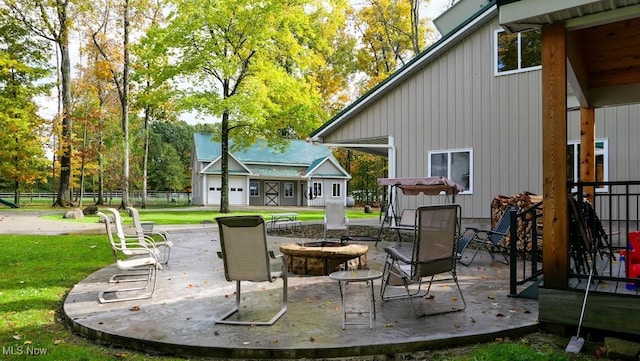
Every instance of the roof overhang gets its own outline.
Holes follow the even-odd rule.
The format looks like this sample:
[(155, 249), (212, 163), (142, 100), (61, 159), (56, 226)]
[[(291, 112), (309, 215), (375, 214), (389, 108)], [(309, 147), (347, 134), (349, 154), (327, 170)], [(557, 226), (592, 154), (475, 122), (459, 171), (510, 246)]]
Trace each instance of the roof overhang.
[[(365, 94), (352, 103), (331, 119), (310, 134), (310, 140), (316, 143), (326, 143), (332, 141), (327, 139), (331, 134), (372, 104), (395, 88), (405, 80), (426, 66), (432, 61), (452, 47), (456, 45), (460, 38), (465, 36), (496, 16), (498, 9), (493, 0), (487, 6), (479, 10), (476, 14), (439, 40)], [(375, 141), (365, 140), (358, 140), (356, 142), (374, 144), (388, 142), (386, 137), (378, 137)], [(374, 147), (365, 150), (371, 154), (387, 155), (386, 151), (382, 153)], [(340, 140), (346, 143), (355, 143), (355, 140)], [(360, 150), (364, 150), (364, 147), (356, 147)]]
[(608, 0), (604, 1), (582, 0), (498, 0), (499, 20), (502, 27), (511, 32), (539, 29), (546, 25), (563, 22), (567, 33), (567, 44), (568, 82), (581, 107), (600, 107), (627, 104), (640, 102), (640, 17), (640, 0)]

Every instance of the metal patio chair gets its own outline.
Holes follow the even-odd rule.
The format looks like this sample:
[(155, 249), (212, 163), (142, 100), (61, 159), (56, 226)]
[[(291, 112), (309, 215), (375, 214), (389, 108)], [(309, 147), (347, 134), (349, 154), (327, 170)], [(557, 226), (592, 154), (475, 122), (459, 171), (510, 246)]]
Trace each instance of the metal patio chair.
[[(411, 248), (404, 246), (383, 248), (387, 254), (382, 278), (381, 297), (383, 301), (402, 299), (409, 299), (412, 312), (418, 316), (423, 316), (458, 311), (465, 309), (466, 305), (457, 277), (456, 267), (457, 261), (457, 243), (460, 227), (461, 208), (458, 204), (423, 206), (416, 209), (416, 225), (414, 241)], [(416, 312), (413, 301), (414, 298), (428, 295), (433, 283), (438, 282), (445, 282), (449, 283), (452, 281), (456, 284), (463, 306), (456, 308), (448, 308), (444, 311), (434, 312), (428, 314)], [(389, 294), (392, 284), (392, 279), (400, 279), (404, 288), (404, 293)], [(421, 289), (423, 282), (428, 282), (428, 287), (423, 293)], [(417, 284), (417, 289), (410, 289), (410, 284)]]
[[(234, 308), (217, 319), (216, 323), (239, 325), (272, 325), (287, 311), (287, 270), (286, 259), (281, 255), (276, 256), (272, 251), (268, 251), (267, 246), (266, 229), (264, 219), (260, 216), (230, 216), (215, 218), (218, 224), (221, 244), (221, 251), (217, 254), (223, 260), (226, 280), (236, 282), (236, 299)], [(240, 303), (243, 298), (241, 294), (241, 281), (262, 282), (272, 282), (278, 278), (283, 278), (282, 305), (280, 311), (268, 321), (242, 320), (230, 320), (227, 318), (240, 311)], [(270, 259), (280, 258), (282, 262), (281, 271), (272, 273)]]

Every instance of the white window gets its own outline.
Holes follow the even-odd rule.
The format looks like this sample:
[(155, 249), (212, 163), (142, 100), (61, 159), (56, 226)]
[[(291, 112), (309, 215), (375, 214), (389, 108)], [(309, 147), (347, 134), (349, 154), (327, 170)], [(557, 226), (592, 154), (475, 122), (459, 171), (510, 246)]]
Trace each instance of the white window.
[(341, 197), (341, 183), (332, 183), (332, 197)]
[(520, 33), (510, 34), (501, 30), (495, 31), (495, 68), (494, 66), (495, 75), (509, 74), (524, 71), (535, 70), (541, 68), (541, 34), (540, 30), (532, 30)]
[(472, 149), (460, 149), (456, 150), (430, 151), (428, 154), (428, 176), (443, 176), (463, 186), (464, 188), (464, 194), (471, 194), (473, 191), (473, 156)]
[[(608, 141), (605, 139), (599, 139), (595, 141), (595, 181), (608, 181)], [(568, 143), (567, 150), (567, 160), (568, 176), (570, 181), (575, 182), (580, 181), (579, 175), (580, 175), (580, 141), (574, 141)], [(608, 186), (601, 186), (596, 189), (597, 192), (608, 192)], [(577, 192), (577, 188), (574, 188), (570, 191)]]
[(320, 182), (314, 182), (313, 185), (313, 196), (316, 197), (322, 197), (322, 183)]
[(294, 196), (294, 183), (289, 182), (285, 182), (284, 185), (284, 197), (287, 198), (293, 198)]
[(250, 197), (259, 197), (260, 193), (259, 184), (259, 182), (254, 181), (250, 181)]

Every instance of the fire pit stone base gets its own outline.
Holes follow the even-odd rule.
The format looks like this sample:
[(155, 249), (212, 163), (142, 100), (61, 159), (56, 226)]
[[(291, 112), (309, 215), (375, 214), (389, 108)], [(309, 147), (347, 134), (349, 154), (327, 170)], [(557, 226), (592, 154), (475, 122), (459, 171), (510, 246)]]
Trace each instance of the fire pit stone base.
[(281, 244), (280, 250), (286, 258), (287, 264), (290, 272), (301, 275), (318, 276), (326, 275), (340, 269), (346, 264), (348, 269), (367, 269), (366, 253), (368, 252), (368, 246), (359, 244), (350, 244), (342, 245), (338, 242), (310, 242), (303, 244), (293, 243)]

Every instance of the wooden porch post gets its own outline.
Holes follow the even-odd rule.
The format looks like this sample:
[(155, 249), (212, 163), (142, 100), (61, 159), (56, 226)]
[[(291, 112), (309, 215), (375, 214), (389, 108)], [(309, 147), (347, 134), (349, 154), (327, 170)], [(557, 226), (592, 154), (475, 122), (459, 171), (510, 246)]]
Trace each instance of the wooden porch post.
[(556, 23), (542, 27), (542, 108), (543, 198), (543, 256), (544, 284), (545, 288), (560, 289), (566, 289), (568, 285), (568, 232), (567, 153), (567, 71), (566, 48), (566, 31), (563, 23)]
[[(581, 136), (580, 149), (580, 180), (584, 182), (591, 182), (596, 181), (595, 166), (595, 108), (581, 108), (580, 113), (580, 132)], [(592, 202), (594, 201), (594, 187), (585, 187), (583, 192), (587, 194), (587, 199)]]

